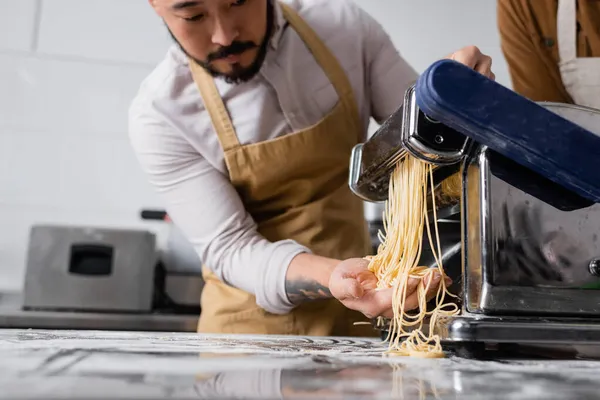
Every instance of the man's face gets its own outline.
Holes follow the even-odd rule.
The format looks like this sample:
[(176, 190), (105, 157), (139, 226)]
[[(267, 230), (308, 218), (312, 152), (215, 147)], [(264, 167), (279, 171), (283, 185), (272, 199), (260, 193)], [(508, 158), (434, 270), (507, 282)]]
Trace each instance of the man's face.
[(213, 76), (223, 76), (228, 82), (237, 83), (249, 80), (259, 71), (266, 54), (267, 44), (273, 30), (273, 11), (271, 3), (267, 0), (148, 0), (167, 26), (173, 38), (187, 55), (203, 67)]

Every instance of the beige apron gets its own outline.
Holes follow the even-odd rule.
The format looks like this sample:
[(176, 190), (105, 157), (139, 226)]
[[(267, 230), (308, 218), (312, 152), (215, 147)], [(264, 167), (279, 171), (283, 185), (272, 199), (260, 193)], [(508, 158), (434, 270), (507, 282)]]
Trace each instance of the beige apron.
[(560, 61), (559, 66), (563, 84), (575, 103), (579, 105), (600, 109), (600, 58), (596, 57), (590, 58), (577, 58), (577, 5), (576, 0), (559, 0), (557, 19), (557, 31)]
[[(311, 127), (268, 141), (241, 146), (213, 78), (191, 60), (190, 68), (210, 116), (224, 153), (225, 160), (231, 180), (247, 209), (257, 223), (259, 232), (270, 241), (292, 239), (309, 248), (318, 255), (340, 259), (369, 255), (371, 247), (362, 203), (348, 188), (349, 161), (352, 148), (362, 137), (361, 125), (351, 85), (336, 59), (314, 32), (293, 9), (281, 3), (284, 17), (305, 43), (334, 86), (340, 100), (327, 116)], [(346, 309), (335, 299), (303, 304), (284, 316), (271, 314), (258, 307), (254, 296), (223, 283), (205, 267), (203, 273), (206, 282), (201, 299), (202, 310), (197, 331), (206, 333), (285, 334), (321, 336), (332, 335), (374, 336), (375, 332), (368, 326), (354, 326), (353, 321), (367, 321), (363, 315)]]

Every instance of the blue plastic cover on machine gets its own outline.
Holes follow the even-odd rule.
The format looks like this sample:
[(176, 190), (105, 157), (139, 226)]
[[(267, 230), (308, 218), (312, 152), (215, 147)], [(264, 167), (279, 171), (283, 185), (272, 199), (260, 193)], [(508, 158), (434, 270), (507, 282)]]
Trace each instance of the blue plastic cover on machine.
[(490, 79), (463, 65), (451, 60), (442, 60), (431, 65), (420, 77), (415, 86), (417, 106), (427, 115), (497, 152), (557, 183), (587, 199), (600, 203), (600, 136), (593, 133), (571, 122)]

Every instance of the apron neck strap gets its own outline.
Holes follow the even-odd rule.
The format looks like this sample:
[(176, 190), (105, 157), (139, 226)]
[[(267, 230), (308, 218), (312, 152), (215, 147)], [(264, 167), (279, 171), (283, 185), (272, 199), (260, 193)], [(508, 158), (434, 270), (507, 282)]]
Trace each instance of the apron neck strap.
[(189, 63), (193, 78), (199, 90), (205, 106), (210, 116), (212, 123), (224, 152), (227, 152), (240, 146), (234, 127), (213, 78), (199, 65), (190, 58)]
[(566, 62), (577, 59), (577, 4), (576, 0), (558, 0), (557, 25), (557, 34), (560, 62)]
[(332, 52), (323, 42), (314, 31), (298, 14), (293, 8), (286, 4), (280, 3), (283, 15), (291, 25), (307, 46), (335, 89), (342, 102), (345, 101), (350, 103), (347, 108), (358, 127), (360, 126), (360, 121), (352, 87), (345, 72)]

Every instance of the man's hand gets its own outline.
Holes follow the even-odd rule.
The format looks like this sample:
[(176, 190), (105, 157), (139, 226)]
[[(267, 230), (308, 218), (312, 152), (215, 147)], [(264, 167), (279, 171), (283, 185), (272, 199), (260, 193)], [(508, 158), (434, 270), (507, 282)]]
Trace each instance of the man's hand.
[[(329, 288), (332, 295), (348, 308), (361, 312), (369, 318), (383, 316), (389, 318), (393, 317), (392, 303), (393, 295), (393, 288), (377, 290), (377, 277), (367, 269), (369, 261), (358, 258), (346, 260), (337, 265), (331, 275), (329, 282)], [(417, 287), (421, 279), (409, 279), (404, 310), (409, 311), (419, 307)], [(436, 268), (430, 276), (422, 279), (432, 279), (427, 295), (428, 301), (436, 295), (440, 280), (440, 274)], [(450, 284), (451, 280), (446, 276), (446, 285)]]
[(484, 54), (475, 46), (467, 46), (445, 57), (446, 59), (450, 59), (468, 66), (476, 71), (489, 78), (495, 81), (495, 74), (491, 71), (492, 63), (492, 58)]

